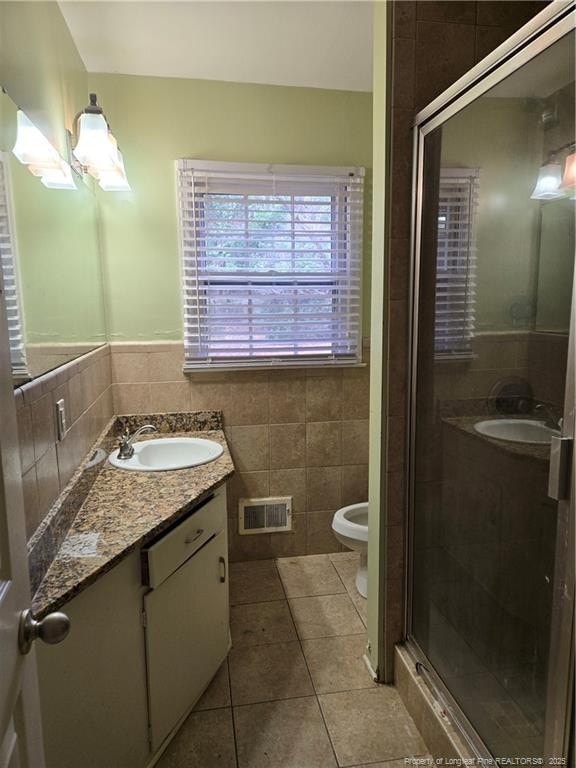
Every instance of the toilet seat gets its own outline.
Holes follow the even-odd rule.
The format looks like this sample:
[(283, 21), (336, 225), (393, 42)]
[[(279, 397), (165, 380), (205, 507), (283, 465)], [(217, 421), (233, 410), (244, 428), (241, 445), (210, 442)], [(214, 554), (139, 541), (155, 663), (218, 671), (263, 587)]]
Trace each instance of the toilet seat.
[(347, 506), (340, 509), (335, 513), (333, 520), (333, 526), (334, 531), (344, 536), (364, 542), (368, 542), (368, 503), (364, 502)]

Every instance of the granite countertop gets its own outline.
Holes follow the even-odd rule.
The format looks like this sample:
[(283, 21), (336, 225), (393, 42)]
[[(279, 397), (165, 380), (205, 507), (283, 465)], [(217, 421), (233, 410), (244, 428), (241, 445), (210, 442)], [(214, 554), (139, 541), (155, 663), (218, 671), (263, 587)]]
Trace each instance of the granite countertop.
[[(133, 550), (145, 545), (188, 513), (190, 508), (227, 480), (235, 472), (220, 419), (198, 424), (175, 413), (171, 421), (162, 415), (137, 417), (117, 417), (99, 444), (107, 453), (116, 446), (118, 432), (127, 426), (131, 430), (149, 421), (156, 424), (161, 434), (177, 437), (200, 437), (216, 441), (224, 447), (224, 452), (217, 460), (200, 466), (175, 471), (153, 472), (128, 471), (113, 467), (106, 458), (33, 597), (32, 608), (35, 616), (39, 618), (59, 608), (99, 578)], [(138, 440), (158, 438), (158, 433), (141, 436)]]
[[(461, 430), (474, 437), (488, 443), (506, 453), (521, 457), (539, 461), (549, 461), (550, 457), (550, 446), (543, 444), (535, 444), (507, 441), (489, 437), (476, 431), (474, 427), (475, 424), (491, 418), (486, 416), (447, 416), (442, 418), (442, 422), (451, 427)], [(516, 418), (513, 416), (502, 416), (507, 419)], [(517, 418), (529, 418), (524, 415)]]

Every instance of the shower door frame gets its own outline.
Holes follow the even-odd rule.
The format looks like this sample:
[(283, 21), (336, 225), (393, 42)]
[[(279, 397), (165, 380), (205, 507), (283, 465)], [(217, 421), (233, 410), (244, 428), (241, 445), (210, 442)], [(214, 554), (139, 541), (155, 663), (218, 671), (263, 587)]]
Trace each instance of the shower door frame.
[[(476, 757), (488, 759), (491, 755), (479, 734), (457, 703), (412, 634), (413, 556), (417, 371), (418, 359), (418, 318), (420, 287), (424, 149), (425, 137), (455, 114), (552, 45), (576, 26), (575, 0), (556, 0), (416, 115), (414, 126), (412, 192), (410, 331), (407, 442), (408, 490), (408, 512), (406, 590), (407, 595), (404, 630), (406, 646), (435, 696), (439, 699)], [(568, 756), (571, 717), (572, 681), (574, 666), (574, 565), (570, 544), (574, 539), (574, 463), (572, 463), (571, 491), (569, 500), (558, 502), (559, 533), (556, 546), (555, 578), (550, 643), (544, 750), (546, 756)], [(563, 434), (574, 441), (574, 376), (576, 332), (576, 271), (570, 324), (567, 375), (565, 395), (565, 424)], [(567, 683), (558, 695), (558, 680)]]

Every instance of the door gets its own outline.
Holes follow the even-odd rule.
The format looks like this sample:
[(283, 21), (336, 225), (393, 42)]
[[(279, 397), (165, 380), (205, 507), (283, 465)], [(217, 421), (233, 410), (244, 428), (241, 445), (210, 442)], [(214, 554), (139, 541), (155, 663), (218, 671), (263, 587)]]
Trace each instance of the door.
[(16, 416), (2, 281), (0, 275), (0, 768), (43, 768), (44, 760), (34, 651), (21, 656), (18, 646), (18, 633), (21, 613), (30, 606), (30, 601), (19, 450), (17, 436)]
[(410, 480), (411, 495), (409, 644), (479, 755), (509, 760), (565, 759), (571, 694), (572, 630), (574, 595), (574, 526), (573, 469), (569, 456), (574, 437), (574, 282), (576, 181), (570, 171), (576, 160), (574, 109), (574, 21), (573, 12), (463, 94), (418, 125), (417, 258), (414, 311)]
[(229, 607), (227, 573), (227, 537), (224, 529), (200, 549), (155, 589), (151, 590), (144, 598), (150, 729), (152, 752), (156, 752), (166, 738), (195, 703), (216, 673), (228, 653), (230, 643), (229, 632)]

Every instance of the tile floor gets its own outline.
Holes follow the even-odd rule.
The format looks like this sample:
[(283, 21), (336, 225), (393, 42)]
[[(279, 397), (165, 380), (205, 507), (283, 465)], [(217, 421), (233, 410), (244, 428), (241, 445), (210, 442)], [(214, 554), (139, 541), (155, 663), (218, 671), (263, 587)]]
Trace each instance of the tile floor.
[[(223, 666), (158, 763), (158, 768), (339, 768), (349, 767), (398, 768), (409, 765), (405, 758), (425, 758), (428, 751), (394, 687), (375, 685), (363, 660), (365, 640), (366, 602), (355, 590), (356, 552), (230, 564), (230, 587), (232, 650)], [(423, 766), (424, 759), (413, 764)]]

